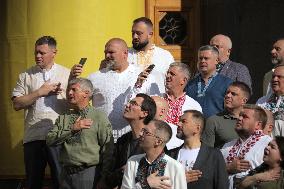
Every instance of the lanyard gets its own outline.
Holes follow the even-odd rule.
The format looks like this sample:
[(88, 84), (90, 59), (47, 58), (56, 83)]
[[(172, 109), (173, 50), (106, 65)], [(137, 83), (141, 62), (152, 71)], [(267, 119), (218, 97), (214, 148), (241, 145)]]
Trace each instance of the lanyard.
[(198, 86), (197, 97), (201, 97), (205, 96), (205, 93), (210, 85), (213, 79), (217, 74), (217, 72), (215, 72), (209, 79), (207, 85), (205, 85), (205, 86), (202, 91), (202, 86), (201, 75), (199, 75), (198, 82)]

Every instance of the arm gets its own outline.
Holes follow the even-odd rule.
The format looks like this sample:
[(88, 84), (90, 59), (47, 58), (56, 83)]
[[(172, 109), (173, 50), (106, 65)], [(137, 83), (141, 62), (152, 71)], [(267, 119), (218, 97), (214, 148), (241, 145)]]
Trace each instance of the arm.
[(280, 178), (280, 172), (273, 170), (268, 170), (270, 171), (261, 172), (263, 173), (258, 173), (254, 175), (245, 177), (245, 178), (240, 184), (239, 189), (244, 189), (244, 188), (258, 184), (260, 182), (264, 182), (276, 180)]
[(237, 73), (239, 73), (237, 79), (237, 81), (240, 81), (245, 83), (250, 87), (248, 88), (252, 89), (252, 85), (251, 78), (249, 71), (247, 67), (243, 65), (239, 72)]
[(113, 156), (114, 146), (114, 142), (112, 132), (112, 127), (105, 114), (101, 114), (101, 118), (98, 129), (98, 143), (100, 146), (100, 158), (101, 174), (103, 177), (109, 174), (109, 173), (112, 169), (113, 165), (113, 159), (112, 161)]
[(75, 122), (73, 126), (71, 126), (71, 129), (68, 125), (64, 125), (64, 120), (67, 119), (66, 116), (59, 116), (56, 121), (54, 126), (52, 130), (50, 130), (47, 136), (46, 143), (47, 141), (47, 145), (57, 145), (61, 144), (67, 140), (68, 139), (75, 135), (83, 129), (89, 129), (93, 122), (91, 119), (81, 119), (81, 117), (78, 118)]
[(60, 83), (50, 83), (50, 81), (45, 82), (40, 88), (28, 94), (26, 94), (25, 88), (27, 88), (27, 87), (24, 81), (24, 74), (21, 74), (18, 80), (15, 88), (13, 92), (13, 98), (12, 96), (13, 106), (16, 111), (27, 108), (29, 106), (35, 103), (35, 101), (39, 98), (45, 96), (61, 94), (62, 90), (60, 87)]

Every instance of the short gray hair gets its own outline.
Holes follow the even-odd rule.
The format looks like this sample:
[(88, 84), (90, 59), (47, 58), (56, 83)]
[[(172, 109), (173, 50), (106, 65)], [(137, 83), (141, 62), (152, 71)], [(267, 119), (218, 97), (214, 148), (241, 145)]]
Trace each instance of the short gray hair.
[(90, 97), (91, 98), (93, 94), (94, 89), (92, 83), (89, 79), (83, 78), (76, 78), (71, 80), (70, 80), (68, 84), (68, 86), (74, 85), (75, 84), (79, 84), (81, 89), (84, 90), (89, 91)]
[(206, 46), (201, 46), (198, 51), (199, 52), (209, 50), (218, 57), (219, 57), (219, 51), (217, 47), (209, 45), (204, 45)]
[(180, 62), (174, 62), (172, 63), (171, 63), (169, 67), (178, 67), (180, 71), (184, 74), (188, 81), (190, 79), (191, 75), (190, 68), (187, 64)]

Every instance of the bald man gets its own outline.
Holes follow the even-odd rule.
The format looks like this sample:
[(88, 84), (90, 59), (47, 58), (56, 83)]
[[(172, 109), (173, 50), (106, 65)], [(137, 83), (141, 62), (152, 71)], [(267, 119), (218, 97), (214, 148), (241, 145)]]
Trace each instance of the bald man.
[[(139, 68), (129, 64), (127, 60), (128, 56), (128, 50), (127, 45), (125, 41), (119, 38), (113, 38), (106, 43), (104, 52), (105, 54), (105, 58), (102, 62), (102, 64), (105, 64), (105, 68), (103, 68), (96, 72), (92, 74), (88, 77), (92, 83), (94, 87), (93, 104), (96, 108), (100, 109), (106, 113), (112, 125), (113, 130), (113, 134), (115, 142), (121, 136), (131, 130), (127, 121), (123, 117), (123, 112), (125, 104), (127, 101), (127, 96), (129, 96), (129, 91), (134, 85), (138, 75), (141, 71)], [(81, 65), (78, 64), (73, 66), (71, 73), (72, 77), (77, 77), (82, 73), (83, 69)]]
[(231, 39), (227, 36), (226, 35), (218, 34), (211, 38), (210, 43), (210, 45), (217, 47), (219, 51), (219, 63), (217, 66), (217, 71), (221, 74), (233, 80), (234, 81), (240, 81), (246, 83), (252, 90), (251, 77), (248, 69), (245, 65), (234, 62), (229, 59), (231, 53), (232, 47), (232, 43)]
[[(159, 96), (152, 96), (152, 97), (156, 104), (157, 109), (156, 112), (155, 119), (163, 121), (165, 121), (167, 117), (167, 113), (169, 108), (168, 103), (165, 99)], [(181, 146), (184, 142), (184, 141), (176, 137), (177, 131), (177, 126), (173, 124), (169, 123), (168, 123), (172, 130), (172, 135), (170, 140), (166, 143), (167, 150), (170, 150), (177, 147)]]

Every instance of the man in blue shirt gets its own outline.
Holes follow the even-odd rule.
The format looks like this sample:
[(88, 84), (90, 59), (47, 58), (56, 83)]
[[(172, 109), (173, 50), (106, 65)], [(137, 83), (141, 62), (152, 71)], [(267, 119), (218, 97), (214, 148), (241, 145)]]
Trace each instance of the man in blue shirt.
[(218, 113), (224, 110), (223, 100), (228, 87), (232, 82), (232, 80), (216, 72), (216, 65), (218, 64), (218, 60), (219, 52), (217, 48), (213, 46), (207, 45), (199, 48), (198, 55), (198, 61), (197, 65), (199, 73), (195, 78), (188, 83), (185, 89), (187, 95), (191, 97), (197, 101), (201, 105), (204, 115), (206, 118), (210, 116)]

